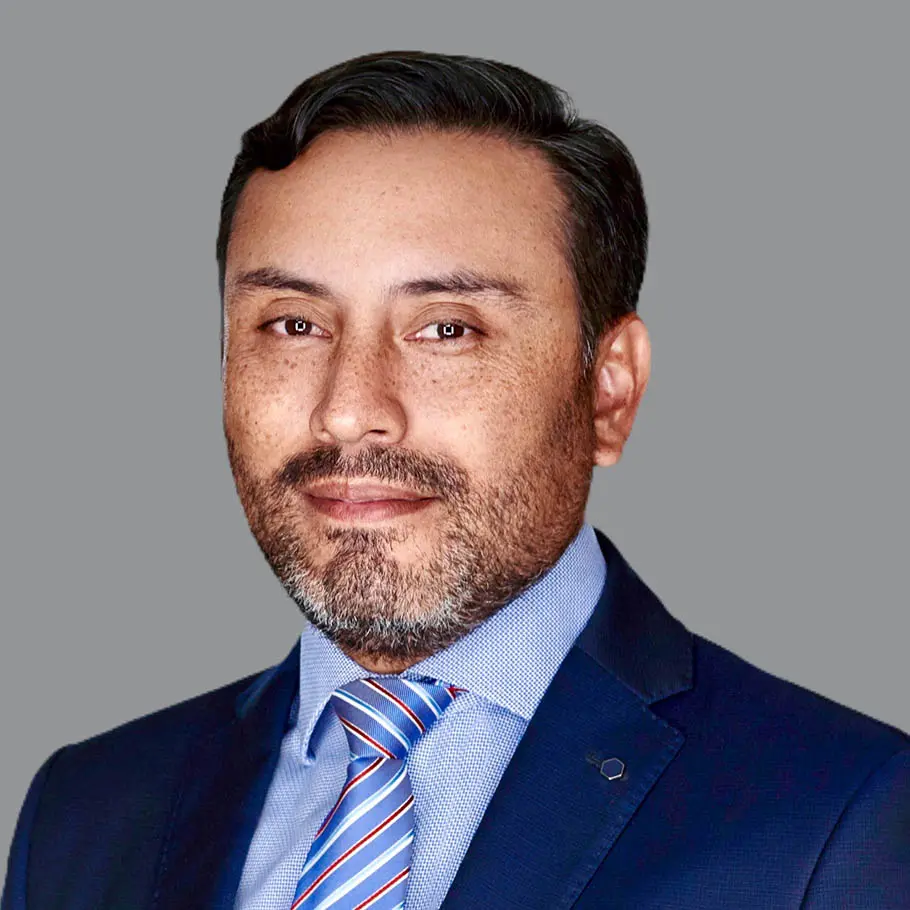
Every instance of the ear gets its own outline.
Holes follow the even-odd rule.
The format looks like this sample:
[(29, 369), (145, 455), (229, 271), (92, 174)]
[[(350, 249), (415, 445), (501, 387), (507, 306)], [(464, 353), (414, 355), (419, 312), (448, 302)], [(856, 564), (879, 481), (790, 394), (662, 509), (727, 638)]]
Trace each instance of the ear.
[(619, 461), (625, 444), (630, 435), (639, 404), (647, 386), (650, 374), (650, 343), (647, 329), (639, 317), (633, 313), (625, 317), (600, 340), (595, 367), (596, 386), (594, 419), (596, 441), (594, 461), (596, 465), (609, 466)]

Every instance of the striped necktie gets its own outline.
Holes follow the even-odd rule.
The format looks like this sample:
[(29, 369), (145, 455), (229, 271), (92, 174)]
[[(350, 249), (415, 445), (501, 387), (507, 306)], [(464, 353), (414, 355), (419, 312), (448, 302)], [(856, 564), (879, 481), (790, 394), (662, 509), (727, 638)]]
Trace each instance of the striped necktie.
[(406, 768), (407, 753), (462, 690), (435, 680), (414, 680), (395, 677), (356, 680), (335, 690), (329, 700), (346, 731), (350, 752), (346, 784), (314, 838), (290, 910), (401, 910), (404, 906), (414, 832), (413, 794)]

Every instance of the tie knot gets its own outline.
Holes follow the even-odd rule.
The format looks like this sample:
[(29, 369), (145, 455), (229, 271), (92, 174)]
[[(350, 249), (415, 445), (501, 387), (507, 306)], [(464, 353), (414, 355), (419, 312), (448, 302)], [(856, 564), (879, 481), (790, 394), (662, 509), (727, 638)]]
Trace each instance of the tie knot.
[(436, 680), (415, 680), (398, 677), (358, 679), (339, 688), (332, 693), (330, 701), (345, 730), (353, 758), (381, 756), (391, 759), (404, 759), (417, 740), (426, 732), (455, 698), (458, 689)]

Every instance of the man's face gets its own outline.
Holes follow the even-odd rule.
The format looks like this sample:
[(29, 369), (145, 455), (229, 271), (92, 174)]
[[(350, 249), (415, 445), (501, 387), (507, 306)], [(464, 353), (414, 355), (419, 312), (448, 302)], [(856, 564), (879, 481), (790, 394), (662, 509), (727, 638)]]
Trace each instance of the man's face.
[[(461, 637), (526, 588), (557, 560), (581, 526), (590, 487), (595, 445), (590, 384), (581, 381), (577, 309), (560, 226), (563, 199), (541, 155), (497, 138), (430, 132), (387, 135), (333, 132), (318, 138), (294, 164), (279, 172), (256, 171), (245, 186), (235, 217), (226, 261), (224, 425), (232, 471), (253, 533), (274, 571), (308, 618), (358, 661), (375, 669), (402, 669)], [(337, 501), (378, 495), (363, 488), (379, 483), (424, 498), (418, 502), (353, 505)]]

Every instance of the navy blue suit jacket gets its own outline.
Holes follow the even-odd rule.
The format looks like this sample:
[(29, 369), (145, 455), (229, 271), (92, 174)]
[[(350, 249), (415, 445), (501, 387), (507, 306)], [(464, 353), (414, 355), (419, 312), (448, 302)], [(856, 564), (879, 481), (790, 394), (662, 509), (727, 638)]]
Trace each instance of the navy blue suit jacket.
[[(910, 741), (905, 734), (757, 669), (685, 628), (673, 618), (605, 536), (597, 532), (609, 569), (600, 603), (547, 691), (495, 793), (446, 898), (442, 910), (544, 910), (610, 908), (777, 908), (910, 908)], [(23, 805), (11, 852), (2, 910), (194, 910), (230, 908), (276, 761), (298, 685), (297, 647), (277, 667), (57, 751), (38, 771)]]

